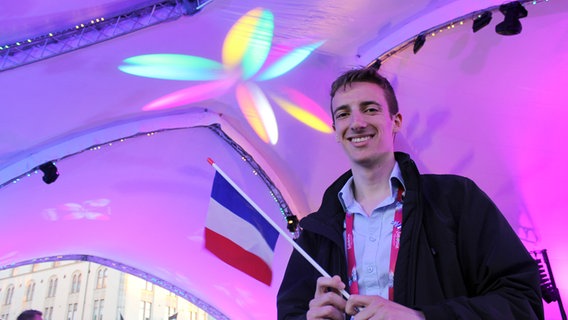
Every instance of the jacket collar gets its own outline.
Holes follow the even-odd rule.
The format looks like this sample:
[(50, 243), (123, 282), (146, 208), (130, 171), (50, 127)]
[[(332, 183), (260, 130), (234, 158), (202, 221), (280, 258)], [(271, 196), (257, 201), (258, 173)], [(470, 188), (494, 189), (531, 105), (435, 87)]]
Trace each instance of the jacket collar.
[[(329, 186), (324, 193), (322, 203), (319, 209), (314, 213), (307, 216), (300, 221), (300, 227), (322, 235), (338, 243), (338, 245), (343, 245), (343, 226), (345, 215), (338, 197), (339, 192), (352, 175), (351, 169), (344, 173)], [(395, 152), (395, 158), (399, 165), (405, 184), (406, 191), (417, 191), (418, 185), (418, 171), (414, 162), (407, 153), (400, 152)]]

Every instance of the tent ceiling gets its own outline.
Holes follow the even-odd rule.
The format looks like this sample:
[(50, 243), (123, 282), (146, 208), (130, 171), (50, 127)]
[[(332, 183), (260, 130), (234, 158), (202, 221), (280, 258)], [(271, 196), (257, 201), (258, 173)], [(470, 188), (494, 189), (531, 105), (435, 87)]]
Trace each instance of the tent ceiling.
[[(214, 97), (167, 109), (143, 112), (143, 106), (168, 94), (211, 82), (168, 80), (135, 76), (118, 70), (125, 59), (139, 55), (173, 53), (222, 61), (223, 45), (229, 31), (243, 15), (260, 6), (274, 15), (273, 48), (296, 48), (319, 41), (326, 41), (300, 64), (280, 77), (255, 84), (266, 94), (299, 91), (322, 111), (327, 113), (329, 84), (338, 73), (355, 65), (364, 65), (423, 31), (502, 3), (495, 1), (396, 1), (392, 0), (322, 1), (214, 1), (197, 13), (75, 51), (0, 73), (2, 95), (0, 116), (0, 214), (0, 231), (7, 240), (0, 243), (0, 266), (40, 257), (68, 254), (84, 254), (106, 258), (136, 267), (175, 285), (229, 318), (274, 319), (274, 299), (290, 246), (280, 240), (276, 250), (273, 285), (265, 286), (224, 265), (203, 249), (202, 230), (206, 214), (213, 171), (205, 159), (212, 156), (278, 221), (286, 225), (266, 186), (234, 150), (205, 126), (215, 123), (253, 156), (279, 189), (293, 212), (301, 217), (317, 207), (324, 188), (348, 166), (332, 134), (317, 131), (298, 120), (268, 98), (278, 124), (278, 140), (275, 145), (262, 141), (246, 120), (238, 104), (234, 88)], [(493, 32), (503, 17), (495, 11), (490, 25), (476, 33), (471, 32), (471, 21), (429, 37), (417, 55), (409, 48), (384, 59), (382, 70), (396, 86), (404, 118), (402, 134), (397, 137), (398, 148), (412, 154), (423, 172), (447, 172), (470, 176), (493, 198), (530, 250), (548, 248), (560, 289), (568, 288), (567, 239), (562, 227), (565, 222), (562, 181), (568, 179), (563, 124), (568, 93), (564, 88), (568, 66), (568, 2), (553, 0), (525, 4), (529, 12), (520, 35), (505, 38)], [(30, 0), (11, 3), (0, 11), (0, 45), (35, 37), (99, 17), (107, 17), (153, 3), (149, 1), (58, 1), (54, 3)], [(54, 184), (44, 185), (39, 175), (24, 176), (35, 166), (56, 159), (61, 176)], [(141, 132), (156, 132), (119, 142), (115, 141)], [(546, 319), (559, 319), (550, 307)], [(21, 230), (32, 230), (33, 238)], [(16, 184), (11, 180), (24, 174)]]

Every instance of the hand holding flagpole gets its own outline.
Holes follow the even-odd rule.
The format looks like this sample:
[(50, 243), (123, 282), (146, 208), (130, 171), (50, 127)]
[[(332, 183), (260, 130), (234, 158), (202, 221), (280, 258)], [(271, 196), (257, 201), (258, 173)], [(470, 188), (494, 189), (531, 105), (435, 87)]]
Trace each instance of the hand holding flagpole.
[[(320, 274), (326, 277), (331, 278), (331, 276), (302, 248), (283, 230), (251, 199), (224, 173), (224, 171), (217, 166), (215, 162), (210, 158), (206, 159), (220, 175), (242, 196), (263, 218), (276, 230), (308, 261)], [(350, 295), (344, 290), (340, 290), (341, 294), (346, 298), (344, 299), (349, 299)]]

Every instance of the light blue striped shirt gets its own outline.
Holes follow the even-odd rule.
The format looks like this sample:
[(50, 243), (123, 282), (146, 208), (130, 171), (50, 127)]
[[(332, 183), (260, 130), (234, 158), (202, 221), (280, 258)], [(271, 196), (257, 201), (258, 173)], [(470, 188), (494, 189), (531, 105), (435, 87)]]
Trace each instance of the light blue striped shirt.
[(390, 176), (390, 195), (375, 207), (370, 216), (366, 214), (359, 203), (355, 200), (353, 192), (353, 176), (348, 180), (338, 194), (341, 203), (345, 212), (350, 212), (354, 214), (354, 247), (359, 289), (359, 295), (378, 295), (388, 300), (389, 283), (393, 283), (389, 276), (390, 256), (394, 216), (397, 208), (403, 205), (396, 200), (399, 185), (405, 190), (404, 184), (398, 163), (395, 164)]

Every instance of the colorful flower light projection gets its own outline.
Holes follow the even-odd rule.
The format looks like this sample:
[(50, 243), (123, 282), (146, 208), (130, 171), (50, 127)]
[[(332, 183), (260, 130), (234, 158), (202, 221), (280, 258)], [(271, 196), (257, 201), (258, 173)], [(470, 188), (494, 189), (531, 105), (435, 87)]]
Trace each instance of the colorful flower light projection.
[(296, 119), (316, 130), (327, 133), (332, 133), (330, 116), (314, 101), (299, 91), (289, 88), (280, 88), (278, 94), (266, 93), (260, 86), (261, 82), (276, 78), (292, 70), (302, 62), (316, 49), (324, 43), (322, 41), (297, 48), (289, 49), (279, 56), (271, 51), (274, 25), (274, 17), (270, 11), (261, 8), (257, 8), (250, 11), (238, 20), (226, 35), (222, 51), (222, 63), (201, 57), (177, 54), (153, 54), (136, 56), (125, 59), (119, 69), (123, 72), (138, 76), (171, 80), (196, 81), (204, 81), (203, 83), (169, 94), (155, 100), (144, 106), (143, 110), (167, 109), (221, 96), (234, 87), (238, 105), (248, 122), (260, 138), (267, 143), (276, 144), (278, 140), (278, 127), (271, 100)]

